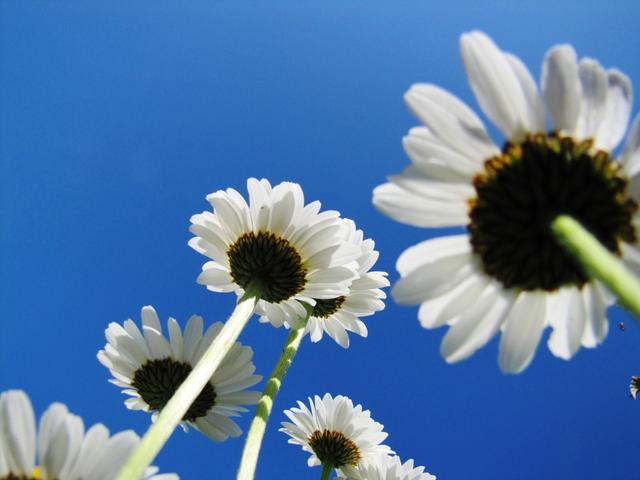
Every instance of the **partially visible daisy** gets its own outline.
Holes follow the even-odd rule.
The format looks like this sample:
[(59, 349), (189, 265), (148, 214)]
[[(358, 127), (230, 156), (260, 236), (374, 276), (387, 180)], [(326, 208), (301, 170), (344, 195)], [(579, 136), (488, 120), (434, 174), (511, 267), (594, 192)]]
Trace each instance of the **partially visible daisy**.
[(398, 456), (380, 455), (359, 466), (358, 468), (348, 467), (343, 468), (339, 473), (338, 478), (343, 478), (347, 480), (436, 480), (436, 476), (424, 471), (426, 467), (420, 466), (415, 468), (412, 458), (403, 464)]
[[(69, 412), (66, 406), (60, 403), (52, 403), (41, 417), (37, 434), (34, 412), (28, 396), (22, 390), (9, 390), (0, 394), (0, 480), (112, 480), (124, 464), (132, 450), (140, 443), (140, 439), (136, 433), (130, 430), (120, 432), (110, 436), (109, 430), (102, 424), (98, 423), (85, 431), (83, 422), (81, 418)], [(149, 467), (142, 478), (150, 480), (175, 480), (179, 477), (174, 474), (166, 474), (156, 475), (158, 467)]]
[[(191, 316), (183, 333), (175, 319), (168, 319), (169, 339), (165, 338), (156, 312), (150, 305), (142, 308), (142, 332), (131, 319), (125, 321), (123, 325), (111, 323), (105, 332), (108, 344), (98, 354), (99, 361), (109, 369), (114, 378), (109, 381), (124, 389), (123, 393), (132, 397), (124, 401), (128, 409), (151, 411), (154, 419), (186, 378), (223, 327), (221, 322), (213, 323), (203, 335), (203, 319), (198, 316)], [(257, 404), (260, 394), (246, 389), (258, 383), (262, 377), (254, 374), (255, 367), (252, 361), (253, 353), (252, 349), (236, 342), (206, 385), (184, 415), (182, 420), (192, 425), (212, 439), (218, 441), (241, 435), (242, 431), (230, 417), (238, 416), (248, 410), (241, 406)]]
[(298, 407), (284, 412), (291, 422), (283, 422), (280, 430), (290, 436), (289, 443), (301, 446), (304, 451), (311, 453), (308, 466), (329, 465), (333, 468), (340, 468), (344, 466), (357, 466), (368, 459), (379, 454), (383, 455), (392, 453), (390, 448), (380, 443), (387, 437), (382, 425), (371, 418), (369, 410), (363, 411), (361, 404), (354, 407), (350, 398), (340, 395), (334, 398), (328, 393), (321, 398), (316, 395), (313, 400), (309, 397), (309, 407), (298, 401)]
[[(359, 318), (369, 316), (385, 308), (383, 301), (387, 295), (380, 289), (389, 286), (386, 272), (374, 271), (369, 271), (378, 259), (379, 254), (374, 248), (376, 243), (371, 239), (365, 239), (362, 230), (356, 230), (355, 223), (349, 219), (344, 219), (343, 224), (343, 242), (357, 246), (361, 253), (357, 260), (357, 277), (350, 286), (348, 294), (329, 299), (317, 299), (307, 323), (304, 333), (309, 333), (312, 342), (317, 342), (321, 340), (325, 332), (341, 346), (345, 348), (349, 347), (349, 340), (347, 332), (353, 332), (365, 338), (368, 333), (366, 325)], [(259, 318), (261, 322), (273, 322), (274, 318), (264, 315)], [(277, 324), (283, 321), (275, 319)]]
[(272, 187), (266, 179), (258, 180), (251, 177), (247, 182), (249, 203), (234, 189), (221, 190), (206, 196), (215, 211), (193, 215), (190, 231), (197, 236), (188, 242), (191, 247), (211, 259), (204, 267), (197, 281), (214, 292), (235, 292), (240, 296), (250, 285), (259, 292), (258, 311), (269, 317), (275, 326), (281, 326), (285, 321), (290, 325), (296, 325), (299, 319), (306, 317), (305, 305), (314, 306), (317, 299), (331, 299), (347, 294), (349, 286), (356, 276), (357, 265), (356, 261), (361, 252), (356, 245), (342, 242), (340, 213), (333, 211), (320, 212), (320, 202), (316, 201), (305, 205), (303, 192), (298, 184), (285, 182)]
[[(624, 135), (631, 111), (632, 91), (629, 79), (617, 69), (605, 70), (596, 60), (585, 58), (578, 61), (571, 45), (556, 45), (546, 54), (542, 68), (541, 95), (527, 67), (516, 57), (499, 49), (485, 33), (475, 31), (461, 36), (461, 54), (469, 81), (481, 108), (507, 138), (502, 150), (491, 141), (480, 119), (466, 105), (446, 91), (432, 84), (416, 84), (404, 96), (411, 110), (426, 126), (411, 129), (403, 144), (413, 164), (374, 190), (373, 204), (384, 213), (401, 222), (423, 227), (465, 225), (469, 233), (428, 240), (408, 249), (398, 258), (397, 267), (401, 277), (391, 293), (398, 304), (421, 304), (418, 316), (425, 329), (451, 325), (442, 343), (441, 353), (449, 363), (466, 359), (500, 331), (499, 366), (505, 372), (519, 373), (529, 365), (546, 326), (554, 328), (547, 344), (554, 355), (569, 360), (581, 346), (594, 347), (603, 341), (608, 331), (606, 308), (614, 299), (557, 243), (549, 224), (559, 213), (573, 216), (611, 250), (637, 271), (640, 267), (638, 196), (640, 185), (640, 120), (636, 120), (621, 155), (614, 162), (612, 153)], [(554, 123), (551, 131), (545, 131), (545, 106)]]
[(639, 390), (640, 390), (640, 376), (633, 376), (631, 377), (630, 388), (630, 395), (632, 399), (636, 400), (637, 395)]

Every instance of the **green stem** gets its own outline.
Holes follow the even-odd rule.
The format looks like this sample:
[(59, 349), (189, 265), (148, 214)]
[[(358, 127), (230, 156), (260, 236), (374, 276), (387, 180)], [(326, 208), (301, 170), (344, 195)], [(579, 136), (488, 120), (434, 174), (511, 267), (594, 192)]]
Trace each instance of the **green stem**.
[(225, 325), (188, 376), (162, 410), (156, 420), (147, 431), (140, 443), (130, 456), (117, 475), (115, 480), (138, 480), (164, 445), (192, 403), (202, 390), (230, 349), (233, 345), (254, 311), (258, 298), (253, 290), (248, 289), (244, 296), (239, 300), (234, 310)]
[(330, 476), (334, 466), (328, 463), (323, 463), (322, 466), (322, 472), (320, 480), (330, 480)]
[(287, 340), (282, 353), (266, 384), (262, 395), (257, 406), (256, 411), (248, 432), (244, 447), (240, 465), (237, 476), (237, 480), (253, 480), (260, 450), (268, 419), (273, 407), (276, 396), (281, 386), (282, 381), (298, 350), (304, 333), (307, 317), (300, 326), (292, 330)]
[(622, 262), (598, 242), (596, 238), (585, 229), (574, 219), (565, 215), (560, 215), (552, 223), (552, 230), (565, 247), (572, 253), (586, 270), (605, 284), (618, 298), (620, 304), (634, 313), (636, 317), (640, 320), (640, 281), (626, 268)]

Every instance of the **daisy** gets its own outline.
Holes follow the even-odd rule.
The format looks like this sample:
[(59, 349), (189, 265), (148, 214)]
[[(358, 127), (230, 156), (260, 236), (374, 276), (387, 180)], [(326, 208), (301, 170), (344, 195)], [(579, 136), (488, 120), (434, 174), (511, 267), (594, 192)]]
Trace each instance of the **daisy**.
[[(156, 312), (150, 305), (142, 308), (142, 332), (130, 318), (122, 325), (112, 322), (105, 332), (108, 344), (98, 354), (99, 361), (109, 369), (114, 378), (110, 381), (120, 387), (124, 388), (123, 392), (131, 397), (124, 401), (127, 408), (134, 410), (152, 411), (154, 420), (222, 329), (223, 324), (219, 322), (212, 324), (203, 335), (203, 319), (198, 316), (191, 316), (183, 333), (175, 319), (169, 318), (167, 323), (169, 338), (165, 338)], [(258, 402), (259, 392), (244, 390), (260, 382), (262, 376), (254, 375), (255, 367), (252, 361), (253, 350), (236, 342), (208, 382), (183, 416), (182, 421), (192, 425), (213, 440), (220, 441), (241, 435), (242, 431), (230, 418), (248, 410), (240, 405), (252, 405)]]
[[(131, 450), (140, 443), (140, 439), (136, 433), (130, 430), (120, 432), (112, 436), (104, 425), (99, 423), (94, 425), (85, 432), (84, 424), (81, 418), (69, 412), (66, 406), (60, 403), (53, 403), (41, 417), (37, 435), (34, 412), (28, 396), (22, 390), (10, 390), (0, 394), (0, 480), (112, 480), (126, 460)], [(152, 480), (174, 480), (179, 478), (174, 474), (155, 475), (158, 467), (149, 467), (142, 478)]]
[(341, 221), (337, 211), (320, 212), (320, 202), (316, 201), (305, 205), (303, 192), (298, 184), (285, 182), (272, 187), (267, 180), (250, 178), (247, 182), (249, 203), (234, 189), (221, 190), (206, 196), (215, 211), (193, 215), (190, 231), (197, 236), (188, 241), (191, 247), (212, 260), (205, 264), (197, 282), (216, 292), (235, 292), (240, 297), (247, 288), (257, 289), (259, 298), (257, 311), (270, 318), (274, 326), (282, 326), (285, 321), (291, 326), (308, 315), (304, 305), (314, 306), (317, 299), (331, 299), (347, 294), (349, 286), (356, 276), (357, 259), (361, 252), (356, 245), (342, 242)]
[[(440, 350), (447, 362), (464, 360), (485, 344), (500, 330), (499, 365), (504, 372), (521, 372), (531, 362), (545, 326), (554, 329), (547, 344), (554, 355), (569, 360), (581, 346), (593, 347), (602, 342), (608, 331), (606, 308), (614, 299), (556, 242), (549, 224), (559, 214), (569, 214), (585, 226), (609, 249), (638, 271), (640, 254), (637, 243), (639, 220), (636, 195), (640, 190), (640, 120), (636, 120), (621, 155), (614, 161), (611, 154), (625, 134), (631, 108), (631, 86), (627, 77), (616, 69), (605, 70), (596, 60), (585, 58), (578, 61), (571, 45), (554, 46), (544, 57), (540, 94), (531, 75), (518, 58), (499, 49), (487, 35), (476, 31), (461, 36), (461, 55), (473, 91), (483, 111), (507, 138), (501, 150), (492, 142), (479, 118), (462, 102), (442, 88), (429, 84), (414, 85), (405, 96), (408, 106), (426, 126), (411, 129), (403, 144), (413, 164), (374, 190), (373, 202), (380, 211), (401, 222), (422, 227), (465, 225), (468, 233), (428, 240), (405, 250), (396, 263), (401, 277), (391, 293), (400, 304), (420, 304), (419, 319), (426, 329), (450, 324)], [(550, 132), (545, 130), (545, 106), (554, 124)]]
[(298, 407), (284, 412), (293, 423), (283, 422), (280, 430), (290, 436), (289, 443), (301, 446), (303, 450), (312, 454), (308, 461), (308, 466), (328, 465), (332, 468), (340, 468), (344, 466), (356, 466), (373, 456), (392, 453), (390, 448), (380, 443), (387, 437), (382, 425), (371, 418), (369, 410), (363, 411), (361, 404), (354, 407), (352, 401), (347, 397), (339, 395), (334, 398), (328, 393), (322, 398), (315, 396), (313, 400), (309, 398), (310, 410), (303, 402), (298, 402)]
[(630, 388), (630, 394), (631, 398), (635, 400), (640, 389), (640, 376), (633, 376), (631, 377)]
[[(349, 340), (347, 332), (352, 332), (364, 337), (368, 335), (367, 326), (358, 318), (371, 315), (383, 309), (386, 295), (381, 289), (390, 285), (385, 272), (369, 271), (378, 259), (379, 253), (374, 250), (375, 242), (371, 239), (364, 240), (362, 230), (356, 230), (355, 223), (349, 219), (344, 219), (343, 224), (343, 241), (356, 246), (361, 252), (357, 260), (357, 277), (350, 286), (348, 294), (328, 299), (317, 299), (305, 328), (304, 334), (310, 334), (311, 342), (317, 342), (322, 339), (325, 332), (341, 346), (345, 348), (349, 347)], [(263, 315), (259, 318), (262, 323), (269, 322), (280, 324), (284, 321)], [(285, 323), (287, 327), (291, 326)]]
[(436, 480), (435, 476), (425, 471), (425, 466), (415, 467), (412, 458), (403, 464), (398, 456), (380, 455), (363, 464), (357, 468), (349, 467), (344, 467), (337, 477), (349, 480)]

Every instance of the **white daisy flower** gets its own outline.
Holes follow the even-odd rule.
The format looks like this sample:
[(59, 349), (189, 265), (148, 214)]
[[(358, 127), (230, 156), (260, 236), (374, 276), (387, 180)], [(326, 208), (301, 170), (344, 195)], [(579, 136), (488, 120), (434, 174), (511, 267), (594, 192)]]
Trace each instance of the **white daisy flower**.
[[(223, 327), (222, 322), (216, 322), (203, 333), (203, 317), (191, 316), (183, 333), (175, 319), (170, 317), (167, 323), (170, 338), (165, 338), (159, 319), (153, 307), (147, 306), (142, 309), (142, 333), (132, 320), (125, 321), (123, 325), (111, 323), (105, 332), (108, 344), (98, 354), (99, 361), (109, 369), (114, 378), (109, 381), (124, 389), (123, 393), (132, 397), (125, 400), (126, 408), (153, 412), (153, 420), (183, 382)], [(183, 420), (214, 440), (221, 441), (241, 435), (242, 431), (230, 418), (248, 410), (240, 405), (256, 405), (261, 393), (244, 390), (260, 382), (262, 376), (254, 375), (255, 367), (252, 361), (253, 350), (236, 341), (209, 381), (184, 415)]]
[(640, 376), (632, 376), (631, 379), (629, 389), (630, 387), (630, 395), (632, 399), (636, 400), (638, 392), (640, 389)]
[(313, 400), (309, 398), (310, 410), (303, 402), (298, 402), (298, 407), (284, 412), (293, 423), (283, 422), (280, 430), (290, 436), (289, 443), (301, 446), (303, 450), (312, 454), (308, 461), (308, 466), (329, 465), (336, 469), (347, 465), (356, 466), (373, 456), (393, 453), (388, 447), (380, 443), (387, 437), (382, 425), (371, 418), (369, 410), (363, 411), (361, 404), (354, 407), (350, 398), (340, 395), (334, 398), (328, 393), (322, 398), (315, 396)]
[(314, 306), (317, 299), (331, 299), (347, 294), (349, 286), (356, 276), (357, 259), (361, 252), (356, 245), (344, 243), (340, 234), (341, 222), (337, 211), (320, 212), (320, 202), (316, 201), (305, 205), (302, 190), (298, 184), (284, 182), (272, 188), (268, 181), (251, 178), (247, 182), (249, 205), (236, 190), (218, 191), (207, 196), (215, 212), (203, 212), (192, 217), (190, 231), (196, 235), (188, 245), (212, 260), (205, 264), (197, 282), (216, 292), (235, 292), (240, 296), (250, 284), (259, 290), (259, 300), (256, 311), (268, 317), (275, 326), (282, 326), (285, 320), (289, 325), (296, 325), (299, 319), (306, 317), (305, 305)]
[(403, 464), (398, 456), (379, 455), (356, 468), (352, 467), (345, 467), (338, 473), (338, 478), (343, 478), (347, 480), (436, 480), (435, 476), (425, 471), (425, 466), (415, 467), (412, 458)]
[[(593, 347), (603, 341), (608, 331), (606, 308), (614, 299), (556, 242), (549, 224), (559, 213), (575, 217), (609, 249), (638, 270), (640, 265), (638, 202), (635, 195), (640, 192), (640, 120), (636, 120), (621, 155), (614, 161), (611, 154), (624, 135), (631, 110), (631, 86), (627, 77), (616, 69), (605, 70), (595, 59), (578, 59), (571, 45), (555, 46), (547, 53), (542, 67), (541, 93), (520, 59), (499, 49), (487, 35), (476, 31), (461, 36), (462, 59), (473, 91), (482, 109), (508, 139), (501, 150), (491, 141), (480, 119), (462, 101), (431, 83), (414, 85), (404, 96), (410, 108), (426, 126), (411, 129), (403, 144), (413, 164), (374, 190), (373, 202), (380, 211), (401, 222), (422, 227), (465, 225), (469, 233), (428, 240), (406, 250), (396, 264), (401, 277), (391, 293), (400, 304), (420, 304), (419, 319), (426, 329), (450, 324), (440, 350), (449, 363), (467, 358), (500, 331), (499, 364), (504, 372), (521, 372), (531, 362), (545, 326), (554, 328), (547, 344), (554, 355), (569, 360), (581, 346)], [(549, 133), (545, 133), (545, 106), (555, 125)]]
[[(22, 390), (10, 390), (0, 394), (0, 480), (112, 480), (124, 464), (132, 450), (140, 443), (140, 439), (136, 433), (130, 430), (120, 432), (110, 437), (109, 431), (104, 425), (99, 423), (94, 425), (86, 431), (81, 418), (69, 412), (66, 406), (60, 403), (53, 403), (41, 417), (37, 434), (34, 412), (28, 396)], [(149, 467), (142, 478), (152, 480), (174, 480), (180, 478), (174, 474), (166, 474), (156, 475), (158, 467)]]
[[(343, 224), (343, 241), (357, 246), (361, 253), (357, 260), (357, 277), (350, 286), (348, 294), (329, 299), (317, 299), (307, 323), (304, 334), (310, 334), (311, 342), (317, 342), (321, 340), (325, 332), (341, 346), (345, 348), (349, 347), (349, 340), (347, 332), (353, 332), (365, 338), (368, 333), (366, 325), (359, 318), (369, 316), (385, 308), (383, 301), (387, 295), (380, 289), (389, 286), (386, 272), (374, 271), (369, 271), (378, 259), (379, 254), (374, 248), (375, 244), (372, 239), (364, 240), (362, 230), (356, 230), (355, 223), (349, 219), (344, 219)], [(273, 322), (273, 318), (264, 315), (260, 317), (260, 322)]]

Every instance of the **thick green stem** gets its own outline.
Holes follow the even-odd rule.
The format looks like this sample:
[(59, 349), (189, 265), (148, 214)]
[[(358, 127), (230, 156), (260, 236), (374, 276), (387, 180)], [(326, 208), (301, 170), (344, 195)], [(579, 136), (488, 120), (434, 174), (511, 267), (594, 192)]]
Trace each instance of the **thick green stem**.
[(248, 289), (247, 293), (241, 298), (225, 325), (188, 376), (162, 410), (156, 420), (151, 426), (118, 474), (115, 480), (138, 480), (164, 445), (191, 405), (233, 345), (254, 311), (258, 298), (255, 292)]
[(584, 268), (592, 275), (604, 283), (618, 298), (620, 304), (634, 313), (636, 317), (640, 320), (640, 281), (624, 265), (621, 261), (598, 242), (596, 238), (585, 229), (575, 220), (568, 216), (560, 215), (552, 223), (552, 229), (554, 233), (561, 242), (577, 259)]
[(283, 351), (266, 384), (262, 395), (257, 406), (256, 411), (248, 432), (236, 480), (253, 480), (260, 450), (268, 419), (273, 407), (274, 402), (284, 377), (296, 354), (302, 340), (307, 319), (305, 319), (300, 326), (292, 330), (287, 340)]
[(332, 471), (334, 467), (331, 464), (327, 463), (323, 463), (322, 466), (322, 472), (320, 480), (330, 480), (330, 476)]

